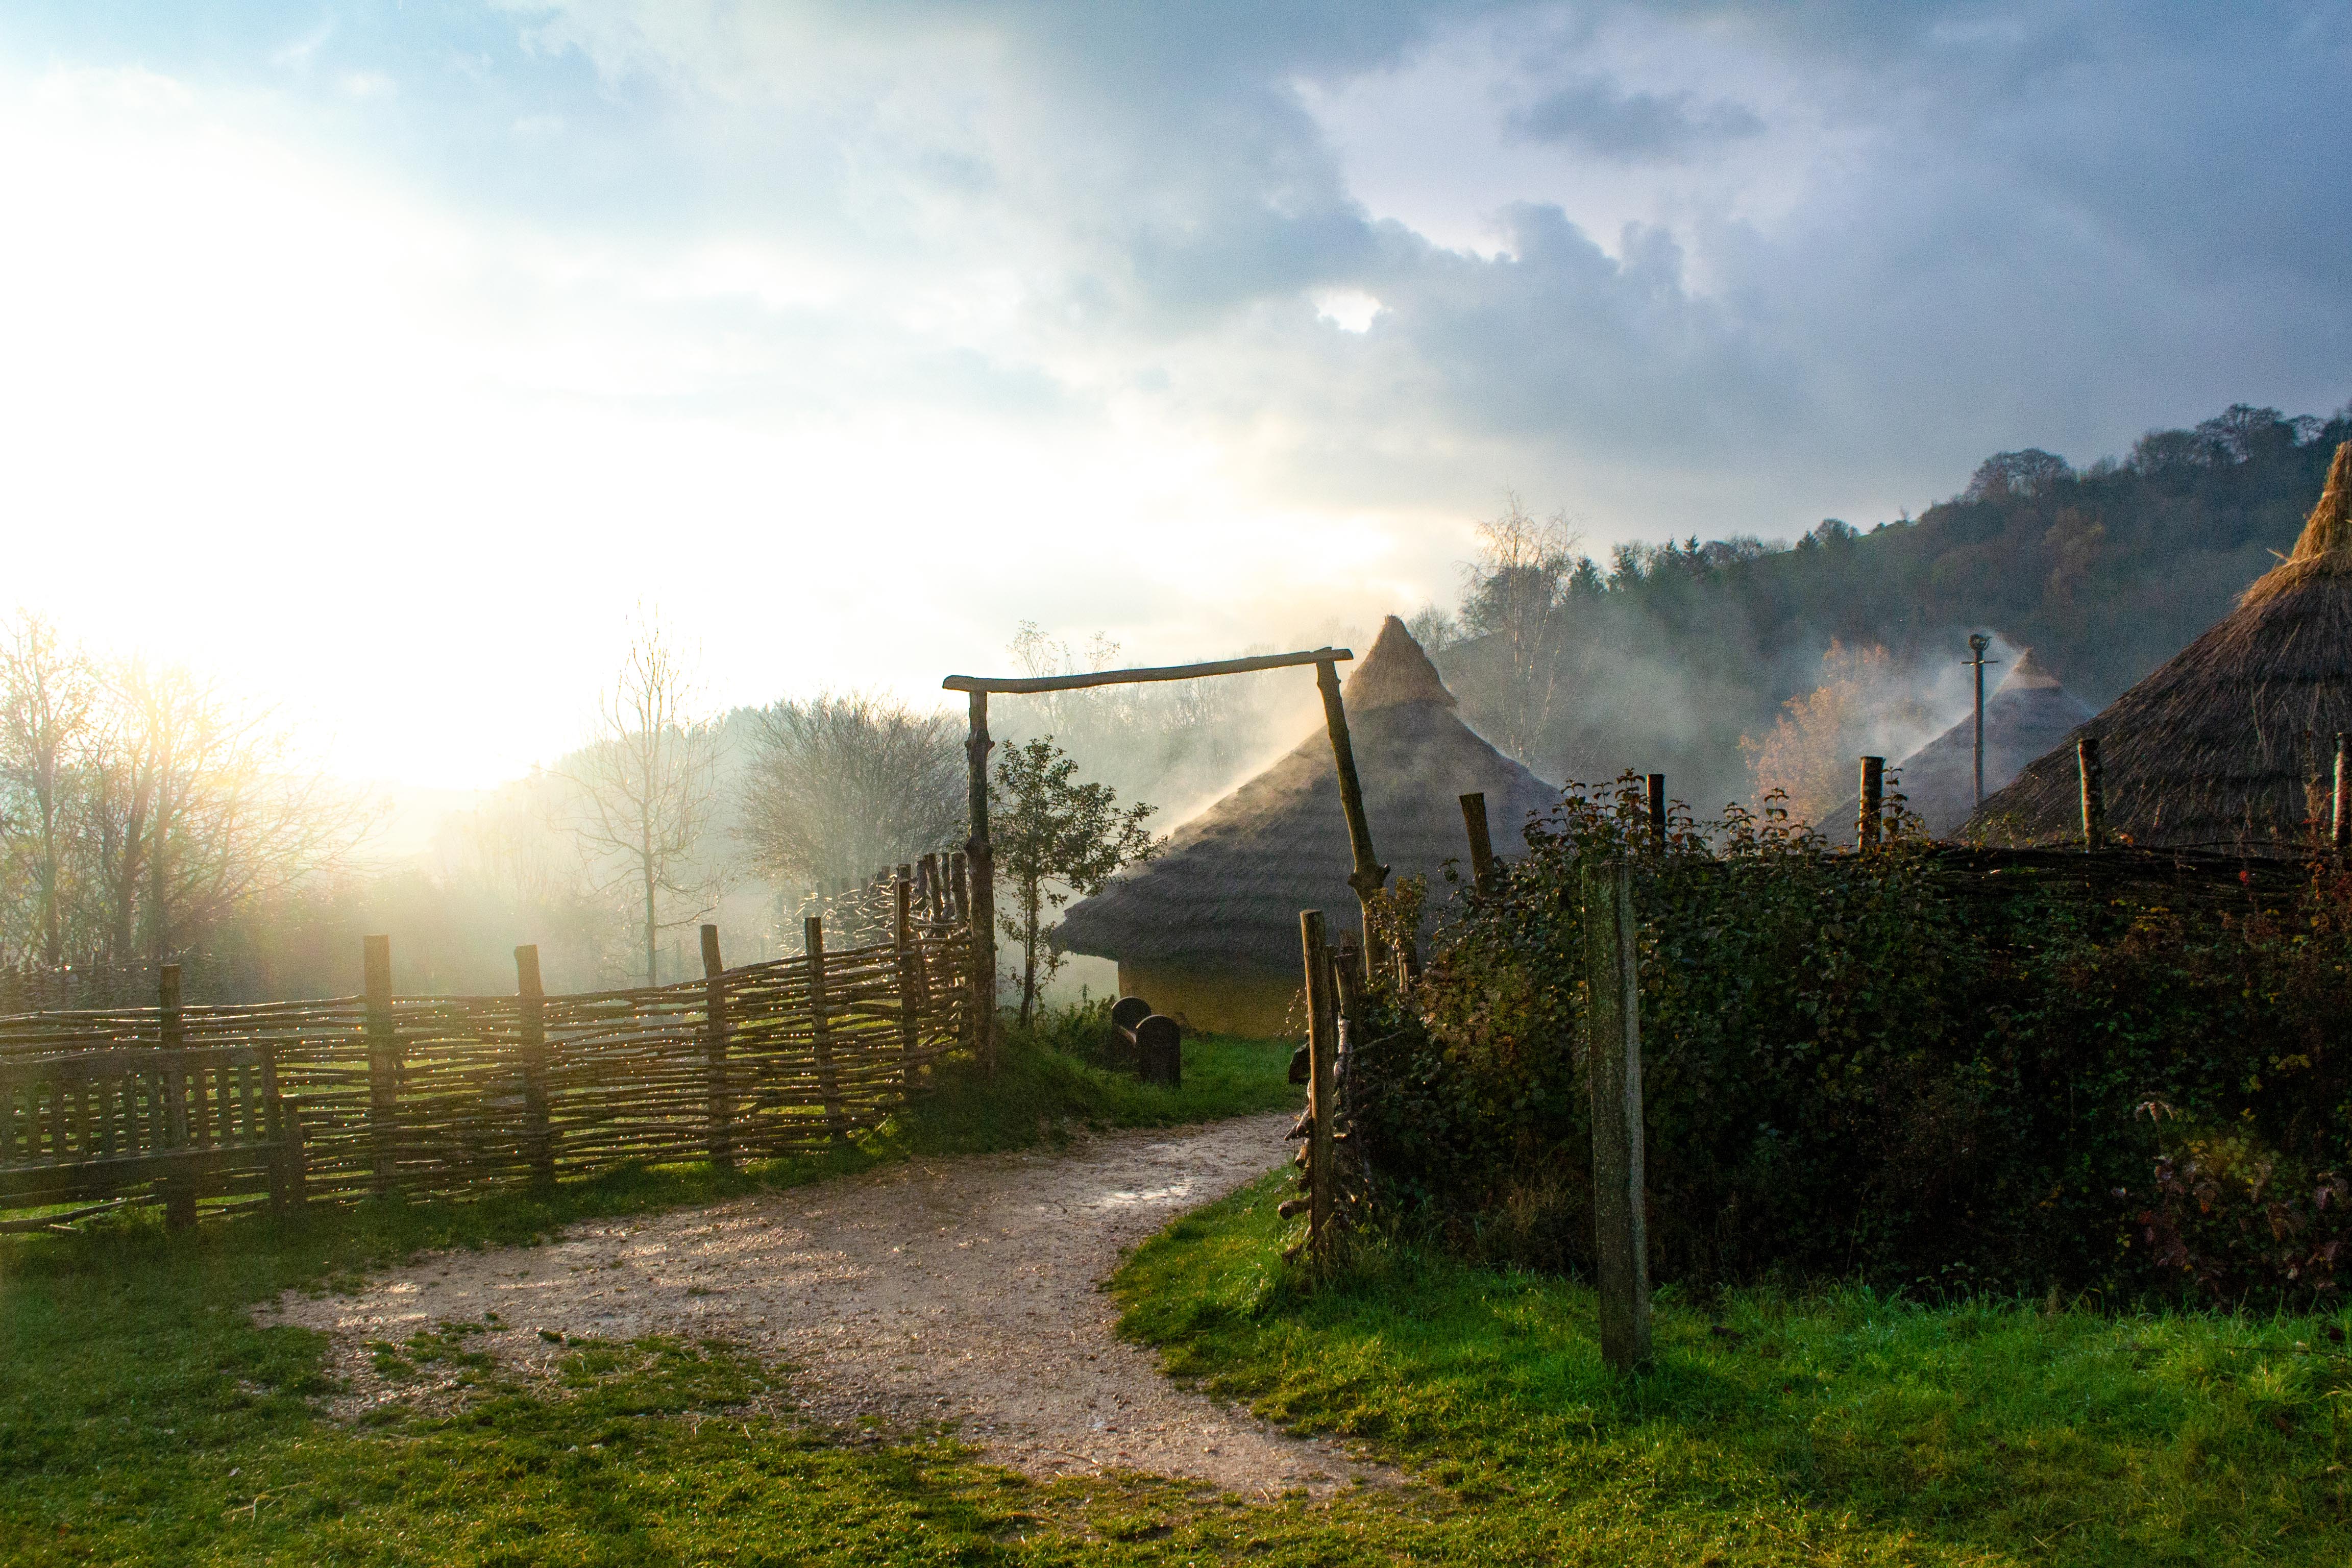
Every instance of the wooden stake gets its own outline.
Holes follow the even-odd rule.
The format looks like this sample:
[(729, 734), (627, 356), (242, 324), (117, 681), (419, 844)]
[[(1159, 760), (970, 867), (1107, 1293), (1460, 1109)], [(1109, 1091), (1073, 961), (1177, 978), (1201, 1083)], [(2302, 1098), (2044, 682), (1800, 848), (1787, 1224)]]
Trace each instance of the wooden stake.
[(368, 935), (363, 938), (364, 1030), (370, 1073), (370, 1101), (368, 1122), (372, 1156), (372, 1190), (381, 1197), (393, 1189), (397, 1157), (399, 1050), (392, 1001), (390, 940), (388, 935)]
[(730, 1171), (734, 1167), (733, 1097), (730, 1064), (730, 1029), (719, 928), (714, 924), (702, 924), (699, 932), (706, 986), (706, 1056), (709, 1159), (715, 1168)]
[(555, 1179), (554, 1152), (551, 1129), (543, 989), (538, 947), (532, 943), (515, 947), (519, 1030), (519, 1058), (523, 1091), (523, 1152), (536, 1184), (551, 1185)]
[(825, 960), (823, 919), (810, 916), (804, 922), (804, 945), (809, 971), (813, 1047), (820, 1091), (829, 1131), (837, 1142), (847, 1142), (847, 1125), (834, 1060), (824, 971)]
[(989, 755), (992, 746), (988, 725), (988, 692), (973, 689), (969, 695), (970, 732), (967, 740), (969, 837), (965, 850), (969, 860), (971, 911), (970, 926), (975, 1006), (972, 1044), (985, 1071), (992, 1075), (995, 1069), (996, 952), (992, 847), (989, 837)]
[(1332, 954), (1335, 1005), (1338, 1016), (1351, 1047), (1360, 1037), (1364, 970), (1360, 950), (1353, 940), (1344, 937)]
[(2104, 848), (2106, 837), (2102, 769), (2097, 737), (2084, 734), (2077, 739), (2081, 809), (2086, 852)]
[(1667, 832), (1667, 802), (1664, 774), (1658, 773), (1646, 774), (1646, 793), (1647, 820), (1652, 849), (1662, 854), (1665, 847)]
[(944, 891), (940, 857), (935, 852), (924, 854), (919, 864), (918, 896), (929, 922), (937, 923), (943, 919)]
[(896, 885), (894, 936), (899, 998), (898, 1029), (903, 1064), (902, 1079), (911, 1086), (914, 1060), (919, 1049), (919, 1018), (924, 987), (921, 968), (921, 952), (915, 941), (912, 913), (914, 885), (910, 876), (902, 875)]
[(2332, 803), (2331, 835), (2335, 851), (2341, 858), (2352, 846), (2352, 802), (2347, 802), (2347, 791), (2352, 789), (2352, 774), (2347, 774), (2347, 747), (2352, 747), (2352, 736), (2339, 732), (2336, 737), (2336, 750)]
[(1884, 757), (1865, 755), (1860, 758), (1860, 798), (1857, 821), (1857, 838), (1859, 847), (1865, 850), (1876, 847), (1881, 843)]
[(1337, 1019), (1331, 966), (1321, 910), (1301, 911), (1300, 925), (1309, 1016), (1309, 1223), (1307, 1250), (1310, 1258), (1318, 1268), (1329, 1262), (1333, 1210), (1332, 1152), (1333, 1068), (1337, 1045)]
[[(158, 975), (159, 1046), (165, 1051), (176, 1053), (185, 1049), (181, 965), (162, 964)], [(189, 1103), (190, 1074), (184, 1069), (184, 1058), (176, 1059), (164, 1069), (168, 1147), (188, 1148), (196, 1141)], [(194, 1226), (197, 1218), (197, 1187), (193, 1173), (169, 1176), (162, 1184), (166, 1227), (178, 1230)], [(201, 1116), (202, 1085), (195, 1087)]]
[(1459, 798), (1469, 844), (1473, 870), (1474, 886), (1483, 889), (1490, 886), (1495, 861), (1489, 831), (1485, 796), (1481, 791), (1461, 795)]
[(1644, 1148), (1636, 931), (1629, 867), (1622, 861), (1588, 864), (1582, 876), (1588, 994), (1586, 1053), (1591, 1108), (1593, 1183), (1601, 1349), (1605, 1362), (1621, 1372), (1648, 1359), (1651, 1340), (1646, 1247)]

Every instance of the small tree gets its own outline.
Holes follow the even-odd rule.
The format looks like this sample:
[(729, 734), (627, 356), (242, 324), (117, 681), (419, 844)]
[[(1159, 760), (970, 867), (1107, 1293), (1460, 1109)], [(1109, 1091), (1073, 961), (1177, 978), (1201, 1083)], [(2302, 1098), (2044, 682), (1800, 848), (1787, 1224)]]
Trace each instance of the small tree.
[(0, 642), (0, 840), (12, 862), (20, 864), (33, 900), (32, 929), (21, 945), (52, 968), (66, 961), (66, 910), (69, 899), (73, 840), (80, 826), (78, 772), (88, 746), (100, 692), (96, 673), (84, 657), (64, 646), (54, 626), (37, 615), (20, 614)]
[[(600, 721), (593, 739), (567, 773), (583, 801), (573, 827), (584, 858), (603, 872), (602, 889), (628, 887), (640, 902), (646, 984), (658, 984), (658, 936), (663, 928), (697, 920), (715, 902), (719, 880), (701, 868), (696, 855), (710, 818), (716, 789), (718, 732), (693, 711), (698, 697), (691, 674), (657, 620), (646, 618), (636, 630), (617, 680), (600, 704)], [(662, 920), (664, 899), (671, 901), (672, 919)]]
[(1557, 616), (1576, 563), (1573, 551), (1577, 539), (1563, 512), (1541, 521), (1526, 512), (1517, 495), (1508, 495), (1503, 514), (1478, 525), (1479, 555), (1465, 572), (1465, 593), (1456, 633), (1490, 638), (1502, 658), (1504, 698), (1496, 715), (1504, 749), (1523, 763), (1531, 763), (1552, 719), (1559, 689), (1560, 631)]
[(998, 916), (1002, 932), (1023, 949), (1023, 974), (1020, 1019), (1024, 1026), (1032, 1020), (1038, 988), (1060, 968), (1065, 957), (1053, 942), (1047, 917), (1075, 896), (1092, 896), (1122, 867), (1150, 858), (1162, 845), (1143, 826), (1157, 807), (1139, 802), (1122, 807), (1110, 786), (1076, 780), (1076, 764), (1046, 735), (1008, 749), (998, 763), (991, 795), (996, 880), (1010, 892), (1010, 910)]
[(1895, 755), (1891, 738), (1915, 734), (1927, 726), (1927, 716), (1882, 645), (1848, 647), (1833, 638), (1822, 659), (1822, 685), (1786, 700), (1771, 730), (1759, 739), (1742, 735), (1739, 745), (1748, 761), (1755, 799), (1780, 790), (1796, 820), (1831, 832), (1837, 829), (1831, 814), (1857, 796), (1856, 759), (1874, 744)]

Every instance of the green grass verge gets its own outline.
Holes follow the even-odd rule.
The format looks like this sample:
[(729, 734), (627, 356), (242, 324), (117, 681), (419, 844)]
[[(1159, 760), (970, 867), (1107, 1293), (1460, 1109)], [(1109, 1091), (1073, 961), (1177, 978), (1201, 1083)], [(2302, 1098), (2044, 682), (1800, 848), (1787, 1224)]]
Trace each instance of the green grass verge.
[(2351, 1380), (2341, 1319), (2105, 1315), (2002, 1301), (1927, 1308), (1848, 1289), (1801, 1296), (1759, 1289), (1692, 1303), (1665, 1291), (1657, 1306), (1654, 1368), (1624, 1381), (1599, 1363), (1591, 1293), (1571, 1283), (1478, 1270), (1393, 1247), (1367, 1247), (1343, 1282), (1308, 1290), (1277, 1258), (1298, 1227), (1273, 1212), (1290, 1183), (1273, 1176), (1176, 1225), (1139, 1250), (1115, 1280), (1129, 1334), (1163, 1348), (1172, 1366), (1292, 1426), (1365, 1438), (1440, 1488), (1442, 1502), (1358, 1496), (1297, 1525), (1296, 1549), (1336, 1548), (1353, 1527), (1391, 1556), (1417, 1561), (1627, 1563), (2345, 1563), (2352, 1550), (2345, 1512)]
[(1031, 1488), (974, 1461), (950, 1440), (841, 1445), (761, 1410), (775, 1374), (720, 1347), (661, 1341), (571, 1346), (566, 1398), (526, 1394), (467, 1355), (464, 1325), (446, 1325), (379, 1352), (383, 1366), (455, 1360), (478, 1386), (460, 1415), (399, 1414), (362, 1429), (320, 1416), (322, 1342), (306, 1330), (256, 1327), (248, 1309), (287, 1289), (321, 1289), (424, 1248), (530, 1242), (578, 1219), (652, 1210), (855, 1172), (893, 1159), (1015, 1148), (1069, 1136), (1074, 1128), (1170, 1124), (1293, 1104), (1286, 1046), (1207, 1037), (1187, 1042), (1183, 1089), (1152, 1089), (1014, 1040), (994, 1081), (950, 1068), (937, 1092), (851, 1151), (723, 1173), (695, 1166), (627, 1171), (535, 1196), (516, 1192), (463, 1204), (362, 1204), (281, 1223), (252, 1213), (171, 1236), (147, 1214), (94, 1223), (85, 1235), (0, 1237), (0, 1563), (944, 1563), (1070, 1560), (1135, 1531), (1128, 1487)]

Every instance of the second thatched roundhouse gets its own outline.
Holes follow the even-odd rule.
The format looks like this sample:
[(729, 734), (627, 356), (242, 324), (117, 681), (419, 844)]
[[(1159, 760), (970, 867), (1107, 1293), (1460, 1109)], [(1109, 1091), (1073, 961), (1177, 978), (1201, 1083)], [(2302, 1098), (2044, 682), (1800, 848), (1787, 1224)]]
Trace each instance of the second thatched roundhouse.
[[(2006, 785), (2034, 760), (2070, 741), (2074, 731), (2093, 716), (2090, 709), (2069, 692), (2026, 650), (2021, 653), (1984, 705), (1984, 783), (1988, 795)], [(1929, 835), (1945, 838), (1959, 828), (1975, 808), (1975, 717), (1971, 713), (1895, 763), (1900, 788), (1908, 808), (1921, 817)], [(1850, 838), (1854, 811), (1848, 810), (1841, 820)]]
[[(2276, 851), (2299, 847), (2311, 823), (2326, 819), (2336, 732), (2352, 731), (2352, 442), (2337, 448), (2323, 492), (2291, 555), (2251, 586), (2230, 615), (2080, 728), (2099, 740), (2108, 826), (2143, 846)], [(2069, 742), (2039, 758), (1968, 820), (1962, 835), (1998, 843), (2050, 844), (2081, 840), (2080, 778), (2074, 748)]]
[[(1058, 935), (1068, 950), (1117, 960), (1121, 990), (1197, 1028), (1263, 1036), (1283, 1032), (1300, 985), (1299, 910), (1319, 907), (1339, 930), (1360, 925), (1359, 903), (1347, 880), (1352, 863), (1328, 739), (1319, 727), (1286, 755), (1175, 830), (1162, 853), (1069, 909)], [(1444, 861), (1468, 858), (1458, 796), (1484, 791), (1498, 854), (1517, 850), (1528, 815), (1552, 805), (1559, 793), (1478, 737), (1454, 714), (1455, 700), (1401, 621), (1391, 616), (1342, 690), (1374, 848), (1392, 877), (1424, 873), (1436, 886)]]

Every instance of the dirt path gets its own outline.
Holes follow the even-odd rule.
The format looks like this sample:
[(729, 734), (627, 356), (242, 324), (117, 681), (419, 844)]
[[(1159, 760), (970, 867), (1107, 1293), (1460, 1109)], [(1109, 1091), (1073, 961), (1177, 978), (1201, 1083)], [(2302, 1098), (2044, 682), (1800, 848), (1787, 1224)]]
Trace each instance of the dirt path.
[(415, 1384), (391, 1384), (375, 1375), (365, 1341), (400, 1341), (445, 1319), (478, 1322), (496, 1311), (502, 1326), (469, 1341), (523, 1375), (547, 1375), (563, 1351), (541, 1333), (621, 1340), (656, 1333), (724, 1340), (803, 1369), (795, 1390), (812, 1417), (847, 1426), (875, 1416), (890, 1427), (948, 1419), (994, 1459), (1040, 1477), (1117, 1468), (1190, 1478), (1251, 1493), (1384, 1477), (1328, 1446), (1295, 1439), (1238, 1411), (1169, 1384), (1151, 1353), (1115, 1338), (1116, 1306), (1097, 1287), (1124, 1251), (1181, 1212), (1223, 1195), (1285, 1158), (1288, 1113), (1090, 1139), (1067, 1152), (908, 1163), (851, 1178), (646, 1218), (581, 1225), (545, 1247), (425, 1256), (354, 1295), (282, 1299), (272, 1319), (332, 1331), (349, 1407), (419, 1396)]

